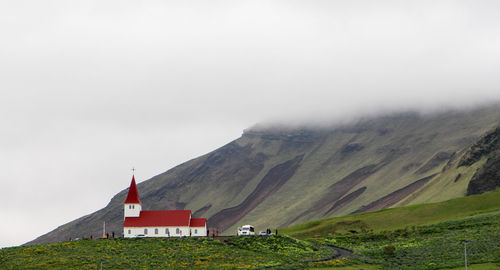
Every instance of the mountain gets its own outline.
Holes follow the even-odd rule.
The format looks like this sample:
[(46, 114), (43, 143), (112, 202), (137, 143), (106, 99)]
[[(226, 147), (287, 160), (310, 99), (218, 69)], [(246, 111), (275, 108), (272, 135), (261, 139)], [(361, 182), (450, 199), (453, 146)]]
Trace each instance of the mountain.
[[(500, 109), (499, 105), (464, 111), (451, 111), (427, 115), (409, 112), (376, 117), (370, 117), (348, 124), (325, 127), (282, 127), (256, 126), (245, 131), (240, 138), (212, 152), (184, 163), (137, 185), (145, 210), (162, 209), (192, 209), (194, 217), (207, 217), (209, 226), (232, 234), (239, 225), (248, 223), (260, 228), (281, 227), (316, 219), (377, 210), (391, 207), (441, 201), (496, 189), (500, 186), (498, 182), (499, 139)], [(105, 208), (66, 224), (32, 241), (28, 244), (52, 242), (99, 234), (104, 220), (109, 231), (121, 232), (123, 219), (123, 204), (128, 190), (124, 190), (112, 198)], [(128, 185), (130, 179), (124, 179), (124, 186)]]

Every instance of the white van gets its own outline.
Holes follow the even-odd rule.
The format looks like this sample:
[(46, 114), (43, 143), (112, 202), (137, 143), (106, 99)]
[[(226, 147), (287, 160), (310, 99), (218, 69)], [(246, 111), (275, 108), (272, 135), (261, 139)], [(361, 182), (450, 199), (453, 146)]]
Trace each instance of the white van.
[(243, 225), (243, 226), (238, 228), (237, 236), (251, 235), (255, 235), (255, 230), (253, 226), (251, 225)]

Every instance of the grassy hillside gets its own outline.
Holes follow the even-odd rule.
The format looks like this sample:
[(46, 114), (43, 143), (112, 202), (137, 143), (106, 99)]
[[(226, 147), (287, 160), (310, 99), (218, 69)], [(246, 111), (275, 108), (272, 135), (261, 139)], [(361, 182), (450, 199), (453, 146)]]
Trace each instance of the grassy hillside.
[(226, 243), (220, 241), (203, 238), (164, 239), (158, 238), (93, 240), (84, 240), (0, 249), (0, 269), (100, 269), (102, 264), (102, 269), (251, 269), (279, 265), (284, 268), (304, 267), (308, 265), (306, 261), (332, 256), (332, 250), (309, 243), (282, 236), (275, 236), (271, 237), (242, 237), (231, 239)]
[[(458, 166), (461, 156), (487, 132), (500, 123), (500, 106), (491, 106), (469, 111), (447, 112), (430, 115), (421, 115), (414, 113), (404, 113), (368, 118), (348, 124), (325, 127), (279, 128), (257, 126), (245, 131), (240, 138), (212, 152), (189, 161), (151, 179), (137, 184), (144, 210), (191, 209), (196, 217), (208, 217), (208, 225), (228, 234), (234, 234), (238, 225), (251, 224), (259, 229), (282, 227), (318, 219), (426, 202), (436, 202), (465, 196), (470, 182), (477, 170), (488, 164), (494, 169), (495, 160), (481, 154), (479, 160), (462, 166)], [(98, 235), (104, 221), (110, 231), (121, 233), (123, 218), (123, 204), (127, 190), (123, 190), (113, 198), (105, 208), (64, 225), (30, 243), (61, 241), (71, 238)], [(492, 175), (497, 172), (487, 169), (482, 175)], [(123, 179), (124, 188), (128, 186), (130, 179)], [(475, 181), (480, 185), (491, 182)]]
[(356, 255), (351, 260), (351, 264), (359, 264), (368, 263), (371, 267), (375, 266), (379, 269), (432, 269), (457, 268), (464, 267), (464, 241), (467, 241), (468, 264), (477, 265), (470, 269), (500, 269), (500, 190), (489, 193), (451, 200), (443, 202), (390, 209), (375, 212), (359, 214), (310, 222), (281, 229), (281, 232), (318, 243), (337, 246), (352, 249)]
[(435, 224), (441, 222), (462, 219), (467, 217), (490, 214), (500, 213), (500, 190), (488, 193), (454, 199), (437, 203), (423, 204), (404, 207), (387, 209), (378, 211), (312, 221), (286, 228), (280, 229), (281, 233), (302, 239), (313, 237), (324, 237), (338, 233), (346, 233), (350, 231), (363, 232), (377, 232), (391, 230), (403, 229), (408, 227)]
[(418, 190), (403, 200), (394, 205), (395, 206), (441, 201), (445, 198), (453, 194), (462, 193), (466, 192), (466, 195), (479, 194), (500, 188), (500, 170), (498, 165), (500, 162), (500, 125), (488, 131), (469, 147), (457, 152), (452, 156), (439, 174), (430, 181), (426, 183)]
[(379, 265), (384, 269), (436, 269), (460, 267), (464, 267), (464, 250), (466, 244), (468, 264), (481, 264), (486, 267), (489, 262), (491, 267), (500, 268), (500, 213), (492, 214), (438, 223), (432, 225), (418, 226), (400, 230), (338, 235), (330, 236), (319, 240), (318, 242), (350, 248), (355, 252), (356, 256), (355, 260)]

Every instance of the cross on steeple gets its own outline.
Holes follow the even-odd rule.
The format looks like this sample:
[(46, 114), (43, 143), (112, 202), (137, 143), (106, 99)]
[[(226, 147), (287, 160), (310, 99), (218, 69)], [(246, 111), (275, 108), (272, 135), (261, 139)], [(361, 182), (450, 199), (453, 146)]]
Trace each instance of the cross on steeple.
[(132, 170), (134, 176), (135, 173), (135, 168), (133, 166)]

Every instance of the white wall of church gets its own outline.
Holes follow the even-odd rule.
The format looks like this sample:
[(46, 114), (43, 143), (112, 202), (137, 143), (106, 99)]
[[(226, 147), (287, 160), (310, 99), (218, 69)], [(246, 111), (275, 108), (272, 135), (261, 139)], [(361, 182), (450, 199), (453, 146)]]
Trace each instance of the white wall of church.
[(192, 227), (190, 228), (191, 232), (191, 236), (207, 236), (207, 232), (206, 227)]
[(124, 204), (124, 217), (138, 217), (140, 216), (141, 208), (142, 208), (140, 204)]
[(190, 236), (190, 227), (124, 227), (124, 237), (128, 238), (139, 237), (137, 236), (144, 237), (175, 237)]

